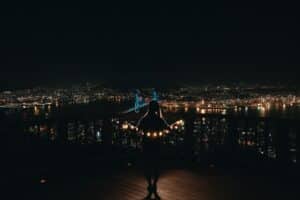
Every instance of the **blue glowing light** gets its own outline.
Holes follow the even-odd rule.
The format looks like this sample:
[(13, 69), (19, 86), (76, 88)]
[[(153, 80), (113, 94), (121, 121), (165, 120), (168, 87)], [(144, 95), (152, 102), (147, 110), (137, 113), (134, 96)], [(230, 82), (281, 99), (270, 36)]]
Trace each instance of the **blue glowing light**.
[[(141, 95), (139, 90), (136, 90), (135, 97), (134, 107), (129, 109), (122, 113), (129, 113), (135, 111), (133, 112), (139, 113), (141, 108), (142, 108), (148, 105), (150, 103), (145, 102)], [(153, 89), (152, 96), (152, 100), (155, 101), (159, 101), (159, 98), (157, 92), (154, 90)]]
[(152, 100), (155, 101), (159, 101), (158, 95), (156, 91), (154, 89), (152, 95)]

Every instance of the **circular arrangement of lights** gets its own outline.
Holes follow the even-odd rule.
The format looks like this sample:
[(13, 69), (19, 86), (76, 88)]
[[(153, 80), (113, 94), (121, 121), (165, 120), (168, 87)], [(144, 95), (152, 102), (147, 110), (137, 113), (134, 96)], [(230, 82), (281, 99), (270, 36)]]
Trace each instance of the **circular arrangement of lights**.
[[(159, 138), (164, 136), (170, 133), (170, 130), (178, 130), (179, 128), (184, 126), (184, 122), (183, 120), (179, 120), (174, 123), (170, 125), (168, 129), (160, 130), (162, 131), (142, 131), (139, 133), (143, 136), (145, 136), (151, 138)], [(122, 125), (122, 129), (124, 130), (139, 131), (138, 127), (135, 126), (127, 122), (126, 122)]]

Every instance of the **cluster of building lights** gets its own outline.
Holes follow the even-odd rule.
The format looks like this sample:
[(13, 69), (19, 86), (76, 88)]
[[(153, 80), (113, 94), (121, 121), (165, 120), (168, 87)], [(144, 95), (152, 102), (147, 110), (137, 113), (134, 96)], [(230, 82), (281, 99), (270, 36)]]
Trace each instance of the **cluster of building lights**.
[(171, 131), (172, 130), (176, 130), (179, 129), (180, 126), (184, 126), (185, 122), (184, 124), (184, 120), (179, 120), (177, 121), (171, 125), (170, 126)]

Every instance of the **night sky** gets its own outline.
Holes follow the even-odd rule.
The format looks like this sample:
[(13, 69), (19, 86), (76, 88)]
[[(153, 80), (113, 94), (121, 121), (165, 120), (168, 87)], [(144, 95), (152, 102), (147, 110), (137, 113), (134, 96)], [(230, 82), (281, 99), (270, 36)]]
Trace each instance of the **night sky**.
[(156, 4), (149, 2), (144, 4), (84, 5), (80, 4), (47, 6), (43, 5), (9, 6), (1, 8), (0, 55), (1, 72), (0, 77), (0, 88), (27, 87), (38, 85), (70, 83), (80, 81), (105, 81), (124, 84), (162, 84), (176, 82), (227, 81), (278, 81), (297, 80), (296, 70), (299, 65), (299, 36), (297, 30), (299, 26), (298, 11), (295, 5), (282, 2), (273, 2), (264, 3), (252, 1), (248, 4), (216, 2), (194, 5)]

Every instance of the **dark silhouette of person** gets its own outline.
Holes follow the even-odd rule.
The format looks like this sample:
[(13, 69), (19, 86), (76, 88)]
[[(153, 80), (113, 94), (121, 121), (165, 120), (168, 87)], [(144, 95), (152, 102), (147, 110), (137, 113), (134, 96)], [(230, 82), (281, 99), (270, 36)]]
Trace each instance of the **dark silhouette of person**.
[(145, 175), (148, 183), (148, 196), (144, 199), (150, 199), (153, 193), (157, 199), (161, 199), (160, 198), (157, 192), (157, 184), (159, 177), (160, 172), (161, 152), (162, 139), (161, 139), (163, 130), (170, 129), (168, 125), (165, 121), (162, 116), (162, 114), (157, 101), (151, 101), (149, 105), (149, 109), (145, 116), (139, 121), (138, 125), (139, 131), (143, 132), (143, 151), (142, 149), (143, 155)]

